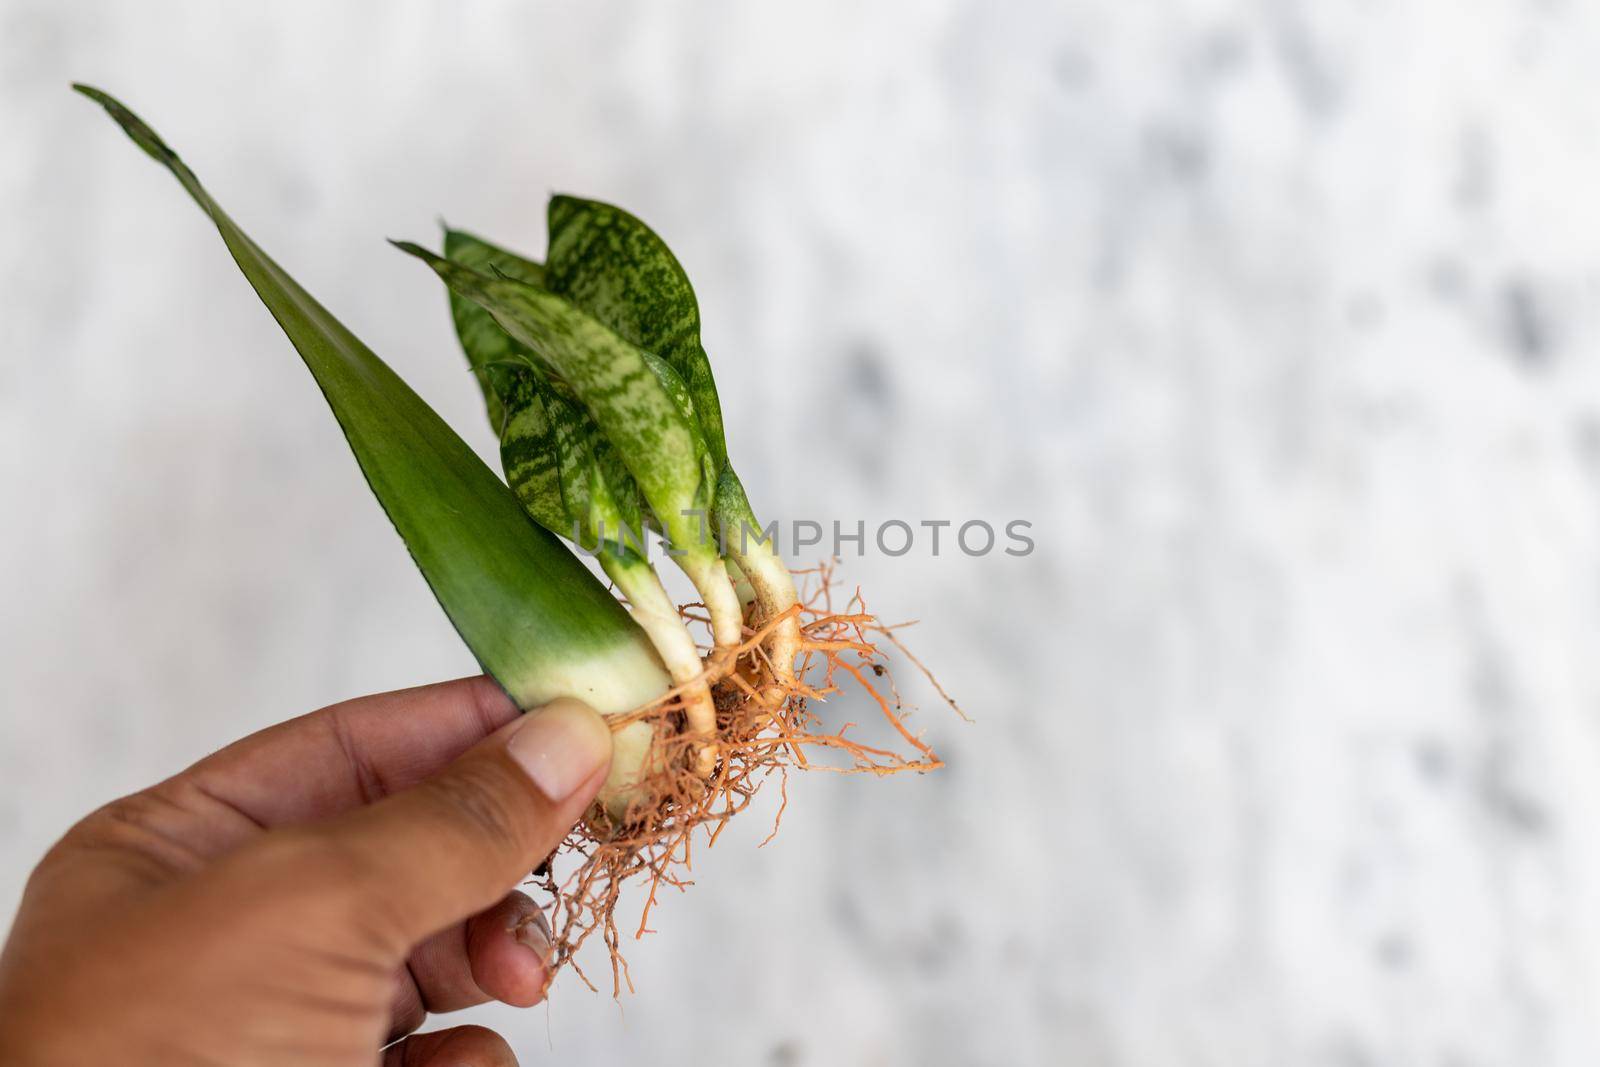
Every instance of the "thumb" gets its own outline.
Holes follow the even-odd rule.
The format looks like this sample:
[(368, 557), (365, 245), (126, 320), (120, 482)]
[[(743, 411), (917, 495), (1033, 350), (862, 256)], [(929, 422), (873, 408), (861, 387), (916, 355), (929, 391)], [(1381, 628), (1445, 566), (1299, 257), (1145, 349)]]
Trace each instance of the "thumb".
[(334, 845), (352, 856), (362, 889), (404, 952), (422, 939), (497, 902), (553, 851), (581, 816), (603, 783), (611, 758), (611, 731), (600, 714), (578, 700), (562, 698), (513, 722), (469, 750), (431, 779), (323, 825)]

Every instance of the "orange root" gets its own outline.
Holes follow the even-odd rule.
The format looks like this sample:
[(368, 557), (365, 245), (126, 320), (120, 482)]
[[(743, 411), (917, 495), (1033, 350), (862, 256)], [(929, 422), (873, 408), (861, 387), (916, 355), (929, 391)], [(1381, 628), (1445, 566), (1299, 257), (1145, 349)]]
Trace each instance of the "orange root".
[[(636, 880), (648, 888), (633, 938), (651, 932), (647, 923), (663, 889), (688, 888), (696, 830), (708, 848), (735, 815), (746, 809), (762, 786), (776, 773), (782, 797), (770, 841), (787, 806), (789, 768), (882, 775), (937, 770), (944, 763), (906, 723), (907, 713), (874, 638), (882, 638), (897, 647), (925, 674), (932, 677), (891, 631), (866, 610), (857, 589), (842, 612), (833, 610), (834, 564), (828, 562), (811, 571), (800, 604), (752, 629), (748, 624), (733, 657), (708, 669), (717, 715), (716, 763), (708, 780), (695, 770), (700, 743), (685, 734), (681, 696), (695, 681), (687, 682), (653, 704), (610, 719), (614, 731), (638, 719), (655, 722), (657, 742), (646, 765), (658, 768), (620, 821), (596, 807), (557, 850), (563, 866), (574, 868), (559, 878), (546, 863), (538, 880), (548, 892), (555, 947), (551, 975), (568, 964), (592, 990), (597, 988), (576, 959), (597, 932), (610, 957), (613, 996), (633, 987), (621, 949), (617, 912), (625, 885)], [(810, 704), (843, 692), (846, 682), (867, 694), (906, 749), (899, 751), (846, 737), (854, 723), (826, 733)], [(773, 631), (799, 619), (801, 665), (788, 680), (775, 670), (761, 647)], [(938, 694), (959, 714), (963, 713), (934, 681)]]

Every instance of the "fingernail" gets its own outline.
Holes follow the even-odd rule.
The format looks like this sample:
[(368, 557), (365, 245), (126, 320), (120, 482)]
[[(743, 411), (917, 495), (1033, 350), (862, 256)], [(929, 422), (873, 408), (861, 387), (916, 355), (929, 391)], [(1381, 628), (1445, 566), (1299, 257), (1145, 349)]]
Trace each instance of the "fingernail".
[(601, 716), (582, 702), (569, 699), (560, 699), (528, 715), (526, 721), (510, 738), (507, 749), (543, 794), (552, 802), (561, 802), (570, 797), (610, 760), (612, 734)]
[(535, 912), (532, 916), (524, 920), (515, 927), (513, 932), (517, 941), (533, 950), (547, 967), (553, 959), (554, 949), (547, 922), (541, 912)]

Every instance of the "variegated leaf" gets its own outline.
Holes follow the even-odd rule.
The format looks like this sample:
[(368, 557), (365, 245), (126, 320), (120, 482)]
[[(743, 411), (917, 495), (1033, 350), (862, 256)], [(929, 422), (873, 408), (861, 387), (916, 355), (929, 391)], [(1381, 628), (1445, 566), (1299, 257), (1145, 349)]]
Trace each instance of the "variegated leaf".
[(727, 460), (721, 410), (708, 358), (701, 344), (699, 308), (685, 270), (661, 238), (637, 217), (613, 205), (559, 194), (548, 205), (549, 246), (543, 284), (636, 345), (666, 360), (686, 386), (709, 451), (719, 469)]
[[(564, 297), (658, 359), (656, 371), (702, 437), (709, 454), (708, 478), (715, 487), (712, 517), (727, 536), (738, 537), (741, 527), (758, 527), (742, 486), (728, 458), (720, 404), (709, 360), (700, 340), (701, 322), (697, 299), (685, 270), (662, 238), (640, 219), (619, 207), (592, 200), (557, 194), (547, 207), (550, 239), (543, 286)], [(673, 373), (661, 371), (663, 362)]]
[(633, 477), (673, 547), (693, 559), (716, 558), (716, 547), (704, 534), (715, 487), (701, 465), (704, 443), (636, 346), (555, 294), (507, 278), (487, 276), (441, 258), (414, 244), (397, 242), (397, 246), (428, 263), (453, 290), (476, 301), (491, 313), (504, 330), (534, 353), (555, 387), (566, 386), (583, 405)]
[[(504, 390), (496, 387), (494, 379), (499, 370), (519, 361), (531, 362), (529, 355), (497, 325), (487, 312), (469, 299), (448, 290), (452, 317), (460, 343), (483, 393), (491, 424), (498, 436), (503, 431), (505, 416), (501, 394)], [(482, 273), (501, 273), (536, 286), (543, 285), (544, 272), (540, 264), (465, 232), (447, 228), (444, 237), (444, 254), (446, 258)]]
[[(605, 550), (620, 557), (640, 555), (643, 526), (639, 488), (585, 410), (567, 391), (551, 383), (533, 353), (503, 330), (486, 309), (449, 289), (453, 317), (461, 344), (483, 384), (492, 419), (497, 408), (503, 413), (500, 427), (502, 462), (508, 481), (538, 522), (562, 536), (575, 539), (588, 551)], [(495, 274), (537, 286), (543, 281), (543, 266), (463, 231), (446, 230), (445, 258), (485, 274)]]

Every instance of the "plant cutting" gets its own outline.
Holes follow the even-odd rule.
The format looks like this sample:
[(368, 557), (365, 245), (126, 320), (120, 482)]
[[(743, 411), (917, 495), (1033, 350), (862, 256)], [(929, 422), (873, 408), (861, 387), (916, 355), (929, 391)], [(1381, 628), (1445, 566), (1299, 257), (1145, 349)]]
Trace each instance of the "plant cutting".
[[(607, 717), (614, 735), (613, 765), (599, 801), (557, 858), (535, 873), (550, 893), (559, 965), (568, 963), (596, 930), (609, 950), (615, 992), (627, 983), (616, 916), (621, 890), (634, 879), (645, 884), (640, 934), (662, 886), (686, 886), (695, 832), (711, 840), (771, 776), (806, 767), (882, 774), (936, 769), (942, 763), (908, 724), (879, 642), (905, 647), (854, 595), (836, 608), (829, 564), (809, 573), (803, 594), (762, 528), (730, 460), (717, 390), (701, 337), (699, 307), (685, 271), (658, 235), (627, 211), (595, 201), (558, 195), (548, 204), (549, 247), (542, 263), (461, 231), (447, 230), (438, 254), (410, 241), (397, 246), (426, 264), (446, 286), (456, 333), (499, 441), (504, 481), (395, 373), (301, 287), (230, 219), (179, 156), (126, 106), (99, 90), (80, 85), (142, 149), (168, 169), (212, 221), (240, 269), (296, 348), (342, 428), (360, 468), (448, 617), (480, 664), (523, 709), (563, 696), (581, 697)], [(868, 744), (822, 725), (815, 707), (850, 684), (868, 696), (892, 729), (898, 745)], [(684, 572), (701, 601), (677, 606), (662, 583), (653, 555)], [(560, 538), (596, 558), (610, 591)]]

